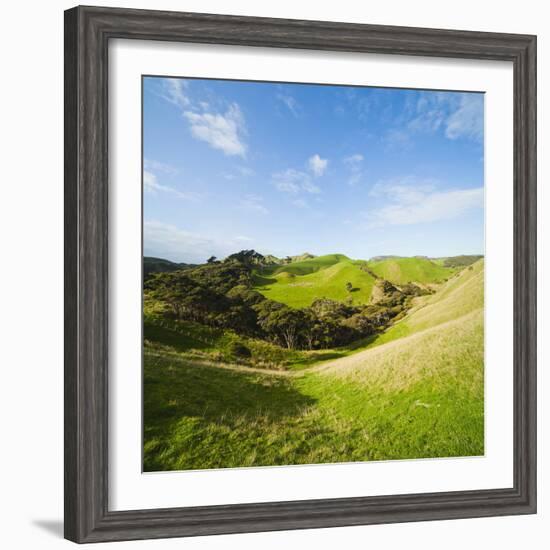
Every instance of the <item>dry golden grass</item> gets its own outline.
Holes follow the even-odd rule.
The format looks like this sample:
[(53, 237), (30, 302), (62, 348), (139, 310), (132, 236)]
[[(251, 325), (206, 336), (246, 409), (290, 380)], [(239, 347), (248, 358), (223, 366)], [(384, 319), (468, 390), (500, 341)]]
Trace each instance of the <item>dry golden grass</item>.
[(459, 377), (463, 377), (463, 366), (474, 364), (479, 366), (466, 381), (470, 384), (476, 385), (482, 382), (483, 370), (483, 311), (479, 309), (456, 320), (446, 322), (440, 325), (336, 361), (319, 367), (318, 371), (326, 375), (349, 378), (356, 382), (367, 384), (375, 384), (389, 391), (405, 390), (412, 384), (429, 376), (434, 377), (445, 378), (448, 382)]

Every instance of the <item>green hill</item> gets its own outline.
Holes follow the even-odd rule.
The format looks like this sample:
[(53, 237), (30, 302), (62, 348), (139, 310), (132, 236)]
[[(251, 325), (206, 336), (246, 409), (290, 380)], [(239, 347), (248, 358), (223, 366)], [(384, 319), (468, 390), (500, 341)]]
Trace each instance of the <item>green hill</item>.
[[(327, 298), (340, 301), (351, 299), (354, 304), (365, 304), (369, 302), (375, 278), (371, 274), (361, 269), (365, 262), (351, 260), (346, 256), (339, 254), (331, 254), (272, 268), (265, 269), (257, 273), (254, 280), (254, 288), (268, 298), (288, 305), (292, 307), (307, 307), (317, 298)], [(351, 283), (352, 289), (350, 293), (346, 288), (346, 283)]]
[(338, 254), (330, 254), (322, 256), (310, 258), (304, 260), (294, 261), (291, 263), (275, 266), (266, 270), (262, 271), (262, 274), (276, 275), (284, 272), (295, 275), (304, 275), (318, 271), (336, 264), (342, 261), (352, 261), (344, 255)]
[(143, 274), (145, 280), (153, 273), (168, 272), (194, 267), (190, 264), (172, 262), (168, 260), (159, 258), (145, 256), (143, 259)]
[[(352, 260), (343, 254), (330, 254), (282, 265), (266, 266), (256, 272), (254, 280), (254, 288), (270, 299), (284, 303), (292, 307), (308, 307), (316, 298), (326, 298), (341, 301), (352, 299), (352, 303), (356, 305), (370, 303), (375, 276), (397, 285), (404, 285), (410, 282), (422, 284), (441, 284), (457, 271), (424, 257), (383, 257), (367, 262), (360, 260)], [(349, 281), (353, 287), (351, 292), (346, 291), (346, 285)]]
[(399, 258), (395, 257), (381, 260), (370, 261), (368, 265), (371, 270), (378, 276), (391, 282), (398, 285), (402, 285), (411, 282), (415, 282), (423, 284), (436, 283), (442, 282), (455, 272), (454, 270), (435, 263), (424, 257), (407, 257)]

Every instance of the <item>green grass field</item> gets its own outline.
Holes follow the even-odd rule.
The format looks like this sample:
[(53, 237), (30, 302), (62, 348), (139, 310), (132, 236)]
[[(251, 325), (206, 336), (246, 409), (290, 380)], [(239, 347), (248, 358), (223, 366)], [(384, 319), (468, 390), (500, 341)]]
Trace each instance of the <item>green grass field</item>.
[[(268, 269), (256, 274), (254, 282), (254, 288), (270, 299), (284, 303), (292, 307), (307, 307), (317, 298), (327, 298), (339, 301), (350, 301), (355, 305), (368, 303), (370, 299), (374, 282), (372, 275), (360, 268), (367, 263), (360, 261), (353, 261), (343, 255), (333, 254), (291, 264)], [(349, 281), (352, 285), (351, 293), (346, 290), (346, 285)]]
[[(162, 326), (153, 308), (146, 308), (144, 364), (144, 471), (214, 468), (479, 455), (484, 453), (483, 306), (483, 260), (457, 274), (450, 270), (438, 271), (441, 266), (413, 268), (423, 273), (421, 283), (435, 282), (438, 277), (449, 278), (433, 295), (416, 298), (414, 307), (385, 333), (344, 349), (312, 352), (286, 350), (250, 339), (246, 341), (257, 361), (247, 364), (230, 356), (231, 342), (237, 335), (184, 323)], [(350, 280), (363, 301), (372, 288), (373, 279), (354, 262), (340, 255), (299, 262), (291, 274), (283, 265), (259, 276), (278, 282), (256, 285), (264, 294), (279, 292), (289, 305), (300, 305), (299, 295), (311, 286), (294, 287), (284, 281), (283, 272), (336, 294), (340, 292), (352, 271), (366, 275), (365, 279)], [(406, 262), (399, 276), (407, 278), (411, 272)]]
[[(309, 306), (316, 298), (327, 298), (339, 301), (349, 301), (355, 305), (368, 304), (371, 299), (375, 279), (372, 274), (398, 285), (414, 282), (426, 285), (441, 283), (453, 275), (457, 270), (444, 267), (440, 264), (424, 258), (393, 258), (368, 262), (360, 260), (353, 260), (341, 254), (332, 254), (286, 265), (266, 267), (256, 273), (254, 280), (254, 288), (268, 298), (297, 308)], [(348, 282), (352, 284), (352, 291), (348, 292), (345, 287)]]
[(376, 275), (398, 285), (413, 282), (425, 284), (442, 282), (453, 274), (454, 270), (444, 267), (440, 264), (425, 258), (412, 257), (410, 258), (392, 258), (373, 262), (369, 262), (369, 266)]

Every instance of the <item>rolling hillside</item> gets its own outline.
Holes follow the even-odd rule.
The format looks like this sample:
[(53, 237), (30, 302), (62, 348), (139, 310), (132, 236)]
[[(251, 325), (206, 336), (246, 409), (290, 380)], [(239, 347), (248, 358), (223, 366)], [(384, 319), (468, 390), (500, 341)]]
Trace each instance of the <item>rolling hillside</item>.
[[(146, 310), (144, 362), (144, 471), (150, 471), (402, 459), (408, 459), (483, 455), (484, 449), (484, 265), (483, 259), (460, 271), (445, 271), (448, 280), (437, 287), (435, 293), (414, 298), (412, 308), (389, 329), (348, 347), (317, 350), (286, 350), (278, 346), (226, 330), (211, 329), (189, 322), (176, 322), (156, 317), (155, 311)], [(267, 266), (256, 273), (256, 288), (270, 297), (294, 305), (318, 295), (321, 289), (329, 296), (367, 300), (375, 279), (360, 267), (366, 265), (341, 255), (331, 255), (286, 265)], [(234, 342), (244, 343), (250, 350), (254, 363), (234, 355)], [(432, 280), (438, 273), (427, 264), (422, 274)], [(347, 294), (345, 283), (349, 281), (359, 290)], [(414, 257), (415, 262), (422, 265), (427, 260)]]
[[(373, 275), (361, 269), (365, 262), (354, 261), (343, 255), (337, 254), (332, 254), (286, 265), (265, 269), (255, 275), (254, 288), (270, 299), (284, 303), (292, 307), (308, 307), (316, 298), (328, 298), (340, 301), (351, 299), (353, 304), (367, 304), (370, 299), (374, 282)], [(346, 288), (346, 283), (351, 283), (353, 288), (350, 293)]]
[(324, 365), (318, 370), (343, 376), (359, 374), (366, 379), (383, 373), (386, 379), (398, 377), (403, 381), (403, 373), (396, 372), (405, 366), (408, 375), (412, 374), (409, 366), (413, 364), (422, 370), (423, 377), (430, 368), (441, 364), (456, 365), (460, 363), (458, 356), (472, 352), (469, 358), (470, 362), (483, 362), (483, 309), (484, 265), (482, 260), (473, 265), (471, 270), (465, 270), (446, 283), (436, 294), (418, 299), (418, 304), (402, 319), (368, 345), (366, 350)]
[(288, 273), (294, 275), (306, 275), (334, 265), (340, 262), (352, 261), (347, 256), (340, 254), (331, 254), (323, 256), (314, 257), (286, 264), (264, 269), (262, 272), (263, 274), (276, 275), (282, 273)]
[[(424, 257), (382, 257), (368, 262), (361, 260), (352, 260), (343, 254), (332, 254), (283, 265), (266, 266), (256, 272), (253, 287), (268, 298), (296, 308), (309, 306), (316, 298), (327, 298), (339, 301), (351, 300), (354, 305), (369, 304), (376, 276), (397, 285), (404, 285), (410, 282), (426, 285), (441, 284), (454, 274), (457, 270), (432, 261)], [(349, 281), (353, 287), (351, 292), (346, 291), (346, 285)]]
[(403, 257), (401, 258), (391, 258), (369, 262), (369, 267), (376, 275), (393, 283), (398, 285), (402, 285), (411, 282), (425, 284), (442, 282), (455, 272), (453, 270), (437, 264), (424, 257)]
[(434, 294), (418, 298), (415, 306), (400, 322), (361, 351), (299, 371), (273, 372), (226, 364), (200, 363), (190, 357), (149, 350), (145, 352), (146, 414), (144, 465), (146, 471), (204, 468), (316, 463), (482, 455), (484, 451), (483, 264), (482, 260), (453, 277)]

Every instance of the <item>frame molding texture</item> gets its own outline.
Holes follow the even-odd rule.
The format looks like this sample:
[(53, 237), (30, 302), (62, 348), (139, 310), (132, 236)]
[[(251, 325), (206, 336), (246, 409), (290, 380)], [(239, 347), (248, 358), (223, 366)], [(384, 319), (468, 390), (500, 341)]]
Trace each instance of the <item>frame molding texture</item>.
[[(65, 12), (65, 386), (65, 537), (78, 543), (265, 531), (536, 513), (536, 36), (445, 30), (110, 8), (77, 7)], [(223, 44), (512, 61), (514, 69), (514, 487), (503, 489), (179, 508), (113, 512), (108, 510), (108, 352), (108, 44), (110, 38)]]

